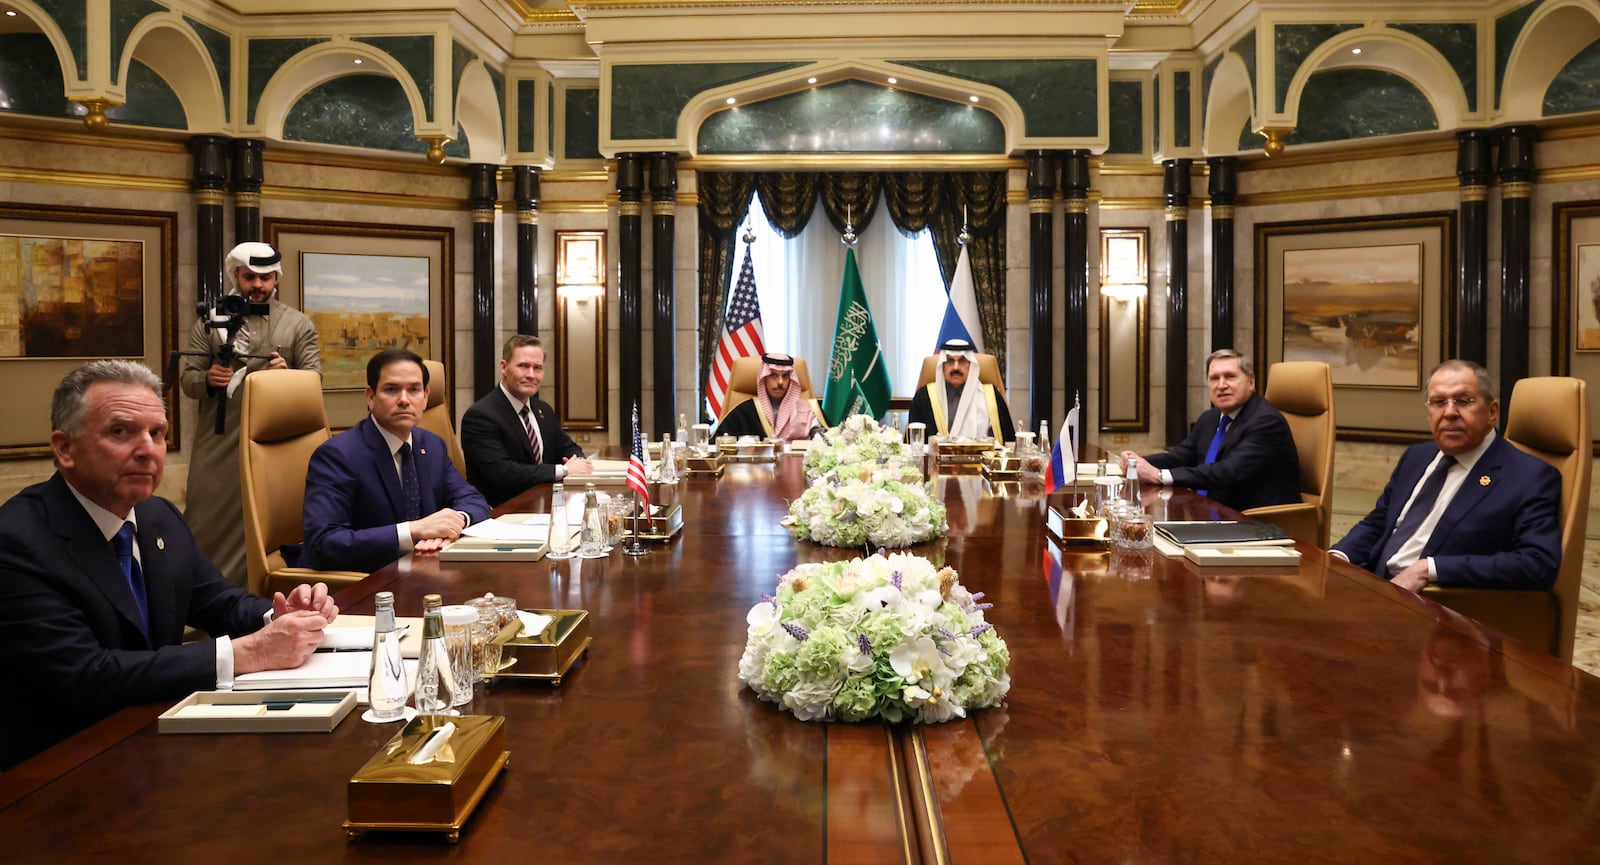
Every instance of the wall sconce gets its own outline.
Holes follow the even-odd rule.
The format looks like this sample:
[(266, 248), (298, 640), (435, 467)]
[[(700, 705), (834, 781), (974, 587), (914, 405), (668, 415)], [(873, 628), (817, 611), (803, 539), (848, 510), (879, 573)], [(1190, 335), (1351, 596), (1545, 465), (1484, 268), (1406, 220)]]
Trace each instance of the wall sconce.
[(1145, 252), (1148, 234), (1146, 229), (1101, 229), (1101, 259), (1100, 290), (1103, 295), (1114, 300), (1125, 302), (1145, 297), (1148, 293), (1148, 264)]
[(605, 231), (557, 231), (556, 235), (557, 255), (556, 291), (559, 299), (586, 302), (605, 295)]

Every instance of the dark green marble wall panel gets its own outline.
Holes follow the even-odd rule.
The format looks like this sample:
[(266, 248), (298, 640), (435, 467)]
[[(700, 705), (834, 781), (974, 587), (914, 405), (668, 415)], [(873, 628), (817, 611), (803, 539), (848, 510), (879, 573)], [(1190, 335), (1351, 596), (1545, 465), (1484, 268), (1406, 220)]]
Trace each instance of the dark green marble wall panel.
[(1143, 127), (1143, 81), (1111, 80), (1109, 84), (1109, 140), (1108, 153), (1119, 154), (1144, 154)]
[(565, 103), (563, 107), (564, 125), (564, 159), (598, 159), (602, 157), (599, 147), (599, 121), (600, 93), (598, 88), (573, 88), (565, 91)]
[(741, 63), (666, 64), (613, 65), (611, 80), (611, 133), (613, 139), (669, 139), (675, 137), (679, 114), (693, 97), (701, 92), (756, 77), (805, 65), (800, 63), (745, 62)]
[(1178, 70), (1173, 72), (1174, 96), (1174, 146), (1180, 148), (1192, 147), (1192, 100), (1191, 87), (1192, 72)]
[(1584, 49), (1558, 73), (1545, 93), (1542, 110), (1543, 116), (1550, 116), (1600, 110), (1600, 42), (1595, 42)]
[(1238, 147), (1240, 151), (1247, 152), (1262, 149), (1264, 142), (1264, 138), (1252, 130), (1252, 120), (1247, 118), (1243, 125), (1239, 136)]
[(1152, 120), (1153, 126), (1152, 133), (1153, 147), (1159, 151), (1163, 145), (1161, 137), (1162, 121), (1161, 75), (1157, 72), (1153, 78), (1152, 89)]
[(506, 82), (504, 74), (497, 70), (486, 65), (485, 69), (489, 76), (496, 95), (496, 105), (499, 109), (503, 124), (506, 111)]
[(185, 17), (185, 21), (196, 33), (204, 45), (217, 71), (221, 87), (225, 112), (231, 113), (231, 36), (221, 32), (193, 19)]
[(1251, 30), (1234, 44), (1230, 50), (1239, 55), (1246, 65), (1248, 75), (1253, 87), (1257, 86), (1258, 79), (1256, 70), (1257, 62), (1257, 48), (1256, 31)]
[(547, 152), (553, 159), (556, 151), (556, 104), (555, 89), (553, 82), (547, 85), (547, 97), (548, 117), (546, 126)]
[(175, 129), (188, 129), (185, 110), (180, 99), (163, 78), (139, 60), (135, 59), (130, 62), (126, 92), (127, 104), (105, 111), (109, 118), (120, 123)]
[(456, 139), (446, 142), (443, 149), (446, 156), (451, 158), (470, 159), (470, 141), (463, 127), (459, 125), (455, 129)]
[(253, 124), (261, 95), (271, 78), (288, 59), (303, 50), (329, 40), (314, 38), (252, 39), (247, 42), (246, 49), (247, 77), (247, 110), (249, 121)]
[(387, 75), (357, 74), (333, 79), (310, 90), (291, 107), (284, 124), (285, 139), (411, 153), (426, 153), (427, 144), (417, 138), (411, 106), (400, 83)]
[(378, 48), (393, 57), (409, 75), (421, 94), (426, 122), (435, 118), (435, 101), (433, 72), (435, 40), (432, 35), (419, 36), (379, 36), (355, 37), (356, 41), (364, 42)]
[(59, 59), (47, 37), (40, 33), (2, 33), (0, 37), (0, 112), (53, 117), (74, 117), (73, 103), (64, 97), (65, 83)]
[(1278, 112), (1285, 111), (1287, 94), (1291, 81), (1307, 57), (1318, 47), (1335, 36), (1346, 31), (1359, 28), (1357, 24), (1279, 24), (1274, 27), (1275, 104)]
[(113, 77), (118, 73), (128, 37), (139, 22), (149, 15), (167, 11), (167, 7), (150, 0), (120, 0), (110, 5), (110, 64)]
[(1301, 101), (1297, 128), (1283, 139), (1287, 145), (1343, 140), (1438, 129), (1436, 114), (1424, 94), (1413, 84), (1401, 76), (1381, 70), (1354, 68), (1331, 70), (1314, 74), (1308, 81)]
[(535, 139), (536, 80), (522, 79), (515, 82), (517, 106), (517, 121), (514, 140), (516, 150), (524, 153), (533, 151)]
[(981, 108), (851, 79), (714, 113), (701, 127), (698, 134), (698, 152), (722, 154), (751, 153), (1004, 153), (1004, 126), (995, 115)]
[(451, 65), (452, 75), (450, 92), (453, 105), (458, 98), (460, 91), (460, 82), (466, 66), (478, 56), (459, 41), (451, 41)]
[(902, 65), (992, 85), (1004, 91), (1015, 100), (1023, 112), (1026, 135), (1032, 137), (1090, 138), (1099, 135), (1098, 118), (1097, 67), (1095, 59), (1074, 59), (1038, 60), (950, 60), (894, 61)]
[(1213, 80), (1223, 57), (1219, 57), (1203, 67), (1202, 82), (1201, 125), (1204, 128), (1209, 109), (1209, 103)]
[(1477, 110), (1477, 76), (1478, 28), (1473, 22), (1459, 23), (1408, 23), (1391, 25), (1396, 29), (1417, 36), (1440, 53), (1456, 73), (1466, 93), (1468, 112)]
[[(88, 25), (87, 0), (33, 0), (36, 4), (52, 19), (62, 32), (74, 57), (78, 79), (87, 78), (87, 43)], [(51, 62), (59, 64), (59, 58)]]
[(1496, 107), (1500, 104), (1499, 94), (1503, 88), (1505, 75), (1510, 56), (1520, 35), (1528, 20), (1540, 4), (1535, 0), (1498, 17), (1495, 22), (1495, 71)]

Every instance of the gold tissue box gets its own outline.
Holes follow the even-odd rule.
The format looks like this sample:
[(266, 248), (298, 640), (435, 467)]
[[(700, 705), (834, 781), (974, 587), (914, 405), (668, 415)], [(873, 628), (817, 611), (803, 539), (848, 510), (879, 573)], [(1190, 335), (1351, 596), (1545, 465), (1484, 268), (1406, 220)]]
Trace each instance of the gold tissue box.
[(728, 437), (718, 437), (717, 446), (724, 460), (735, 462), (775, 462), (780, 442), (769, 440), (752, 441), (740, 439), (730, 441)]
[[(411, 720), (349, 780), (347, 795), (348, 819), (342, 824), (351, 839), (366, 831), (444, 832), (451, 844), (459, 840), (461, 828), (509, 759), (505, 736), (505, 719), (500, 716), (461, 716), (421, 715)], [(415, 765), (408, 761), (446, 722), (455, 724), (455, 732), (431, 761)]]
[(541, 633), (527, 634), (519, 621), (514, 621), (503, 628), (493, 641), (501, 646), (501, 660), (499, 670), (492, 679), (528, 679), (542, 681), (558, 686), (569, 669), (584, 653), (591, 642), (587, 612), (583, 610), (531, 610), (554, 619)]
[(992, 439), (968, 440), (952, 440), (941, 436), (934, 439), (932, 445), (932, 451), (936, 464), (966, 464), (979, 465), (985, 462), (987, 454), (993, 449), (994, 444)]
[(982, 473), (985, 478), (1011, 480), (1021, 478), (1022, 460), (1013, 453), (1004, 451), (993, 451), (988, 454), (983, 464)]
[(1068, 511), (1063, 511), (1057, 504), (1050, 504), (1046, 511), (1046, 528), (1048, 533), (1064, 544), (1103, 544), (1107, 542), (1107, 520), (1102, 517), (1079, 517)]
[[(681, 505), (674, 504), (663, 509), (652, 505), (652, 514), (648, 517), (640, 516), (638, 522), (639, 536), (642, 540), (652, 542), (665, 542), (683, 529), (683, 515)], [(631, 515), (623, 520), (623, 537), (631, 537), (634, 533), (635, 521)]]
[(709, 455), (703, 456), (691, 454), (685, 458), (685, 473), (691, 475), (706, 475), (719, 478), (724, 472), (724, 464), (720, 452), (713, 452)]

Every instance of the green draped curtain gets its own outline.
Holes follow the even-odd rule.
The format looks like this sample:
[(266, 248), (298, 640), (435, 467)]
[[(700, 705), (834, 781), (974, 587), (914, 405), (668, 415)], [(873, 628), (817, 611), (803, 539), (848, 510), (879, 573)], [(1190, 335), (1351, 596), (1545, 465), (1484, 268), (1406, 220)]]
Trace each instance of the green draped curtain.
[(996, 356), (1003, 374), (1006, 365), (1004, 303), (1006, 177), (1005, 172), (703, 172), (699, 174), (700, 206), (700, 385), (708, 380), (731, 283), (736, 238), (754, 192), (779, 236), (793, 239), (806, 229), (820, 195), (825, 215), (834, 229), (842, 233), (849, 222), (860, 235), (871, 223), (880, 195), (884, 197), (894, 228), (909, 236), (930, 229), (947, 292), (958, 260), (964, 217), (968, 236), (967, 244), (986, 349)]

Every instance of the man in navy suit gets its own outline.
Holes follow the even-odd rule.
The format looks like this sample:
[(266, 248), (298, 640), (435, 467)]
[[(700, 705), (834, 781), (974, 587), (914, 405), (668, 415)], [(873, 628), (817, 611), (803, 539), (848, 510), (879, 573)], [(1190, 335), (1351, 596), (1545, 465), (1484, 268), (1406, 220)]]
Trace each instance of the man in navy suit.
[(435, 554), (473, 522), (488, 518), (490, 505), (454, 468), (443, 440), (416, 425), (427, 405), (428, 372), (420, 357), (409, 351), (392, 349), (378, 352), (368, 363), (366, 395), (370, 417), (319, 446), (309, 462), (304, 507), (304, 542), (301, 565), (318, 569), (373, 571), (408, 553)]
[[(231, 585), (197, 547), (188, 526), (172, 503), (153, 495), (164, 473), (168, 425), (161, 382), (149, 369), (130, 361), (92, 361), (66, 375), (52, 397), (50, 446), (58, 469), (49, 480), (26, 488), (0, 507), (0, 667), (11, 678), (0, 695), (0, 771), (126, 706), (179, 699), (194, 691), (230, 687), (235, 674), (297, 667), (309, 657), (338, 611), (323, 584), (302, 585), (269, 601)], [(213, 638), (183, 643), (185, 625), (204, 631)]]
[(1561, 559), (1559, 513), (1562, 480), (1553, 466), (1518, 449), (1494, 433), (1499, 409), (1491, 378), (1483, 367), (1465, 360), (1447, 360), (1430, 374), (1425, 402), (1434, 441), (1406, 449), (1374, 509), (1329, 551), (1413, 592), (1430, 583), (1481, 588), (1550, 589), (1556, 578)]
[(536, 485), (564, 479), (568, 474), (581, 475), (592, 474), (592, 465), (582, 450), (560, 427), (554, 408), (537, 397), (545, 374), (545, 354), (537, 336), (513, 335), (505, 344), (499, 364), (501, 384), (466, 410), (461, 422), (461, 443), (467, 465), (467, 479), (495, 506)]
[[(1229, 348), (1213, 352), (1206, 360), (1208, 392), (1214, 407), (1200, 415), (1184, 441), (1167, 452), (1139, 459), (1138, 471), (1140, 482), (1192, 488), (1218, 502), (1240, 511), (1250, 508), (1300, 502), (1298, 458), (1291, 431), (1281, 413), (1255, 392), (1255, 373), (1248, 358)], [(1127, 450), (1121, 455), (1123, 467), (1138, 454)]]

